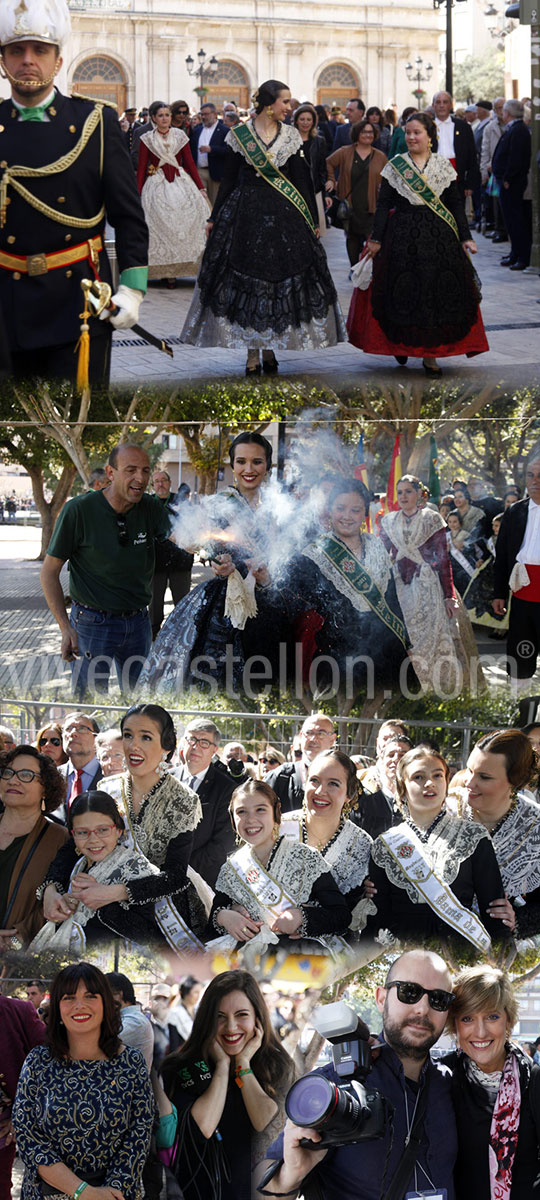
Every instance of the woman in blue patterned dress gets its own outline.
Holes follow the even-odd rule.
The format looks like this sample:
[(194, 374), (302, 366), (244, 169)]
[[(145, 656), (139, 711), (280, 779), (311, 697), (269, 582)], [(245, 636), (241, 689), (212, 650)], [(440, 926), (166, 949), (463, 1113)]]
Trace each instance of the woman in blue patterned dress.
[(51, 986), (48, 1044), (31, 1050), (23, 1065), (12, 1113), (18, 1151), (25, 1169), (20, 1200), (41, 1200), (45, 1197), (83, 1197), (87, 1200), (140, 1200), (142, 1170), (147, 1157), (154, 1114), (153, 1096), (146, 1064), (139, 1051), (123, 1046), (119, 1037), (120, 1019), (108, 981), (99, 969), (83, 961), (59, 971)]

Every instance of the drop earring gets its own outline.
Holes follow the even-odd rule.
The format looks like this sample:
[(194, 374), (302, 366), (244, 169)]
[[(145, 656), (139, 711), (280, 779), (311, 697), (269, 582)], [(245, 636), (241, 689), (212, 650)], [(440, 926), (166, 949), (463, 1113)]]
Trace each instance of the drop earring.
[(167, 771), (168, 766), (168, 762), (167, 757), (163, 756), (158, 765), (155, 773), (159, 776), (163, 776)]

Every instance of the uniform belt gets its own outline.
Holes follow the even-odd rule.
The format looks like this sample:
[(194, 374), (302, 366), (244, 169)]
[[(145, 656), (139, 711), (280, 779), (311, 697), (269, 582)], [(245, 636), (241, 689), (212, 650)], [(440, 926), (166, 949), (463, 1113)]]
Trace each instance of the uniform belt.
[(102, 238), (99, 236), (65, 250), (49, 253), (42, 253), (25, 256), (12, 255), (0, 250), (0, 268), (33, 276), (43, 275), (49, 271), (67, 266), (86, 259), (90, 259), (94, 266), (98, 267), (98, 254), (103, 248)]
[(123, 611), (119, 611), (115, 612), (93, 608), (78, 601), (73, 600), (73, 603), (84, 610), (98, 615), (102, 615), (109, 618), (131, 618), (148, 612), (148, 606), (145, 606), (137, 610)]

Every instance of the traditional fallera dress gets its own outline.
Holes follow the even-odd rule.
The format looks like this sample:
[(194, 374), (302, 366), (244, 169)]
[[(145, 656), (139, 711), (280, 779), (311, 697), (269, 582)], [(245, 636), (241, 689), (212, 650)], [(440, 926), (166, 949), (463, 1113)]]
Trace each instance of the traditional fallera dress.
[(181, 336), (183, 341), (199, 346), (307, 349), (326, 348), (346, 339), (344, 324), (323, 247), (316, 235), (318, 216), (310, 171), (299, 132), (293, 126), (281, 125), (268, 147), (261, 140), (250, 121), (229, 131), (226, 138), (229, 148), (224, 175), (212, 213), (213, 228), (207, 244), (193, 299)]
[(394, 683), (399, 679), (401, 666), (406, 660), (409, 641), (392, 574), (392, 560), (379, 537), (363, 533), (361, 552), (357, 555), (334, 533), (319, 537), (291, 562), (288, 572), (288, 583), (285, 593), (291, 619), (294, 623), (296, 642), (303, 644), (303, 677), (308, 678), (311, 665), (317, 656), (322, 656), (317, 671), (317, 683), (332, 682), (334, 677), (327, 664), (329, 657), (337, 665), (340, 686), (375, 686)]
[(446, 538), (446, 526), (439, 513), (430, 508), (418, 509), (409, 518), (400, 510), (392, 511), (381, 518), (381, 538), (394, 562), (394, 575), (398, 599), (412, 645), (410, 654), (418, 679), (424, 688), (450, 695), (470, 683), (470, 658), (475, 652), (475, 645), (469, 621), (462, 605), (457, 611), (457, 616), (451, 619), (447, 616), (444, 600), (455, 597)]
[(436, 154), (431, 155), (423, 172), (419, 172), (409, 153), (393, 157), (381, 171), (382, 180), (372, 237), (381, 243), (381, 249), (374, 259), (372, 283), (366, 291), (355, 287), (347, 320), (350, 342), (367, 353), (393, 356), (446, 357), (463, 354), (473, 356), (489, 349), (479, 308), (480, 293), (476, 275), (462, 243), (471, 237), (457, 188), (455, 169), (448, 160)]
[[(540, 805), (534, 800), (518, 792), (506, 814), (490, 832), (505, 891), (514, 903), (517, 919), (517, 937), (526, 939), (535, 938), (535, 945), (540, 944)], [(459, 806), (465, 818), (471, 813), (467, 803)]]
[(463, 601), (467, 609), (472, 623), (493, 629), (502, 633), (508, 630), (511, 600), (511, 592), (505, 602), (507, 611), (501, 616), (495, 614), (491, 603), (494, 597), (495, 579), (494, 573), (495, 561), (495, 539), (491, 537), (487, 540), (484, 558), (476, 567), (463, 593)]
[(225, 934), (215, 920), (216, 913), (237, 904), (245, 906), (252, 919), (264, 921), (261, 931), (240, 949), (245, 954), (261, 953), (281, 943), (288, 944), (293, 952), (301, 949), (302, 941), (273, 933), (268, 926), (286, 909), (292, 907), (303, 908), (304, 919), (301, 931), (302, 939), (314, 940), (320, 947), (319, 953), (341, 954), (348, 949), (341, 935), (346, 932), (350, 919), (349, 908), (333, 877), (330, 866), (318, 851), (307, 845), (295, 843), (281, 835), (271, 852), (267, 866), (263, 867), (252, 848), (247, 843), (227, 859), (218, 876), (211, 918), (211, 941), (207, 944), (213, 949), (219, 948), (226, 952), (232, 952), (237, 944), (233, 936)]
[[(336, 833), (325, 846), (319, 848), (349, 906), (351, 917), (349, 929), (355, 931), (362, 929), (369, 913), (374, 911), (372, 903), (363, 897), (363, 883), (369, 872), (371, 851), (373, 843), (368, 833), (346, 818), (340, 825)], [(305, 814), (301, 808), (288, 813), (281, 819), (280, 830), (287, 839), (293, 842), (307, 844), (307, 831)]]
[(95, 1181), (95, 1186), (113, 1187), (121, 1191), (126, 1200), (142, 1200), (142, 1171), (148, 1154), (154, 1115), (154, 1101), (147, 1068), (140, 1051), (124, 1046), (116, 1057), (100, 1060), (56, 1059), (44, 1045), (30, 1051), (23, 1065), (13, 1109), (13, 1123), (16, 1131), (18, 1152), (25, 1168), (21, 1194), (22, 1200), (43, 1200), (45, 1186), (36, 1168), (62, 1163), (83, 1179)]
[[(483, 826), (454, 816), (443, 810), (427, 830), (418, 829), (410, 818), (380, 835), (374, 842), (369, 877), (378, 890), (374, 898), (377, 914), (368, 918), (367, 931), (378, 938), (381, 930), (402, 941), (430, 937), (464, 940), (481, 952), (489, 952), (491, 940), (499, 941), (509, 936), (503, 922), (489, 916), (488, 907), (491, 901), (504, 897), (504, 888), (491, 839)], [(480, 916), (473, 912), (476, 902)]]
[[(269, 661), (272, 675), (277, 675), (283, 618), (282, 607), (273, 589), (258, 586), (244, 561), (255, 554), (264, 559), (265, 533), (256, 517), (256, 513), (234, 486), (219, 493), (215, 527), (219, 540), (212, 544), (212, 531), (208, 535), (205, 555), (230, 552), (236, 565), (236, 571), (227, 578), (214, 578), (196, 587), (179, 602), (162, 627), (140, 677), (139, 686), (144, 693), (177, 695), (190, 686), (205, 686), (207, 681), (216, 680), (222, 685), (242, 687), (244, 666), (249, 657), (264, 654)], [(230, 543), (223, 539), (222, 532), (230, 529)]]
[(149, 278), (174, 278), (178, 276), (192, 276), (197, 274), (206, 243), (205, 229), (209, 216), (209, 203), (203, 191), (204, 187), (194, 163), (186, 134), (181, 129), (171, 128), (165, 138), (155, 129), (141, 135), (137, 177), (143, 207), (149, 230)]

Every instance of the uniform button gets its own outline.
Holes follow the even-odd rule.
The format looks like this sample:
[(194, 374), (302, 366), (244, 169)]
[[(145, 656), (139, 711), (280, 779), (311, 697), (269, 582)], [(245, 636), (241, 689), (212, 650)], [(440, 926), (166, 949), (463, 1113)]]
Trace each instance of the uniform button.
[(0, 133), (4, 132), (5, 128), (3, 124), (2, 126), (0, 123)]
[(76, 126), (72, 124), (72, 125), (69, 126), (69, 132), (74, 133), (76, 132)]
[(47, 111), (50, 116), (55, 116), (57, 115), (57, 111), (55, 107), (51, 105), (48, 109)]
[(7, 168), (8, 164), (6, 160), (2, 160), (0, 163), (0, 167), (3, 168)]
[(66, 278), (71, 278), (73, 273), (71, 269), (68, 269), (65, 273)]
[(16, 280), (20, 280), (21, 276), (22, 275), (18, 272), (14, 272), (13, 275), (13, 279)]
[(7, 242), (10, 244), (14, 244), (16, 240), (16, 239), (14, 235), (10, 235), (9, 237), (8, 235)]
[(57, 202), (60, 203), (65, 203), (66, 197), (64, 196), (60, 196), (57, 198)]
[(65, 237), (65, 241), (69, 243), (72, 239), (72, 235), (68, 234)]

